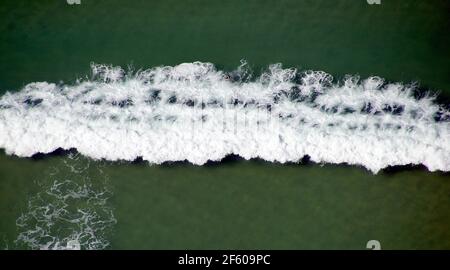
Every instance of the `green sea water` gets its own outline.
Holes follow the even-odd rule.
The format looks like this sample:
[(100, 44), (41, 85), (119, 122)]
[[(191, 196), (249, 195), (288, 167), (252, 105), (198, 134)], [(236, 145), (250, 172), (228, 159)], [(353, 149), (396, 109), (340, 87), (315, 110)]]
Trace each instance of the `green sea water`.
[[(284, 165), (260, 161), (229, 160), (225, 162), (200, 166), (178, 163), (158, 166), (141, 163), (90, 161), (82, 157), (80, 163), (91, 165), (80, 173), (74, 173), (66, 163), (75, 162), (66, 155), (51, 155), (33, 159), (12, 156), (0, 153), (0, 248), (28, 248), (16, 240), (23, 229), (15, 223), (22, 214), (30, 213), (29, 201), (50, 190), (54, 177), (50, 174), (54, 168), (60, 168), (57, 177), (81, 183), (86, 180), (112, 191), (106, 202), (116, 221), (104, 231), (104, 238), (113, 249), (365, 249), (367, 241), (373, 239), (379, 240), (383, 249), (450, 249), (450, 178), (448, 173), (429, 172), (422, 168), (400, 168), (384, 170), (375, 175), (361, 167), (341, 165), (295, 164)], [(256, 72), (278, 62), (285, 66), (326, 71), (338, 78), (348, 74), (359, 74), (362, 78), (376, 74), (390, 81), (419, 82), (421, 87), (439, 93), (444, 101), (450, 97), (450, 34), (450, 3), (446, 1), (382, 1), (381, 5), (368, 5), (365, 0), (277, 1), (97, 1), (81, 0), (81, 5), (68, 5), (65, 0), (25, 1), (4, 0), (0, 4), (0, 93), (16, 91), (31, 81), (69, 82), (89, 74), (89, 64), (93, 62), (141, 68), (197, 61), (212, 62), (220, 69), (231, 70), (238, 66), (240, 59), (246, 59)], [(97, 210), (104, 206), (81, 200), (69, 207)], [(54, 234), (64, 234), (65, 226), (58, 223), (51, 229)]]

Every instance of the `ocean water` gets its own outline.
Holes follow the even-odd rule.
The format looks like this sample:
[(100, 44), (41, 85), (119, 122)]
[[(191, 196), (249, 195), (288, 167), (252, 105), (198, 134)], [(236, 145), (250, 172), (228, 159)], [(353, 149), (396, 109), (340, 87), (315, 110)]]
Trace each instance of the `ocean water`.
[(4, 1), (0, 6), (0, 146), (0, 246), (9, 249), (104, 249), (163, 248), (280, 249), (364, 249), (368, 240), (376, 239), (387, 249), (450, 248), (450, 182), (449, 43), (449, 4), (445, 1), (382, 1), (382, 5), (368, 5), (366, 1), (128, 1), (86, 1), (78, 5), (69, 5), (64, 1), (44, 1), (40, 4), (23, 1)]

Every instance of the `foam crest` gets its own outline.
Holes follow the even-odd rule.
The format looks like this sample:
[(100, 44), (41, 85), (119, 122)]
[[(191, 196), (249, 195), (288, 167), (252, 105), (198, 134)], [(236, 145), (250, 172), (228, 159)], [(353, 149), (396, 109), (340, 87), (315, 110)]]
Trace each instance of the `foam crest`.
[(246, 159), (257, 158), (275, 162), (297, 162), (307, 155), (316, 163), (344, 163), (361, 165), (375, 173), (388, 166), (412, 164), (423, 164), (431, 171), (450, 171), (450, 113), (443, 105), (436, 104), (432, 96), (415, 97), (417, 86), (385, 82), (382, 78), (372, 77), (362, 80), (355, 76), (348, 76), (338, 83), (327, 73), (320, 71), (300, 72), (293, 68), (285, 69), (279, 64), (272, 65), (256, 79), (245, 61), (236, 70), (229, 72), (217, 70), (212, 63), (193, 62), (172, 66), (162, 66), (134, 72), (111, 66), (92, 64), (93, 79), (78, 82), (72, 85), (58, 85), (46, 82), (30, 83), (18, 92), (5, 94), (0, 100), (0, 145), (7, 153), (25, 157), (38, 153), (49, 153), (58, 148), (68, 149), (75, 148), (82, 154), (95, 159), (118, 160), (133, 160), (140, 157), (153, 164), (185, 160), (200, 166), (209, 160), (217, 161), (230, 154), (238, 155)]

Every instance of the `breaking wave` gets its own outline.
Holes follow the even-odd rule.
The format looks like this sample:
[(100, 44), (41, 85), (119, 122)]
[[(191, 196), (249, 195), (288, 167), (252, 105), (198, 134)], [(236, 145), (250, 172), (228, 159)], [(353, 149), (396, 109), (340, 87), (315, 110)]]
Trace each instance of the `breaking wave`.
[[(113, 209), (108, 204), (108, 200), (113, 193), (106, 187), (106, 176), (97, 168), (90, 168), (89, 161), (81, 158), (77, 155), (70, 154), (62, 163), (52, 168), (47, 179), (41, 179), (38, 183), (41, 190), (29, 199), (27, 209), (16, 221), (20, 233), (15, 241), (16, 247), (21, 248), (47, 250), (84, 249), (91, 250), (106, 249), (109, 245), (108, 236), (116, 222), (113, 213)], [(93, 173), (96, 177), (91, 177)]]
[(348, 76), (337, 82), (329, 74), (319, 71), (300, 72), (292, 68), (284, 70), (280, 64), (272, 65), (257, 78), (252, 78), (252, 73), (245, 61), (233, 72), (218, 71), (211, 63), (194, 62), (135, 71), (126, 71), (120, 67), (92, 64), (93, 78), (78, 81), (71, 85), (60, 85), (44, 82), (30, 83), (18, 92), (5, 94), (0, 100), (0, 147), (10, 154), (26, 157), (39, 153), (48, 153), (60, 148), (67, 149), (76, 148), (78, 152), (94, 159), (119, 160), (132, 160), (140, 158), (154, 164), (185, 160), (198, 165), (211, 161), (218, 161), (230, 154), (238, 155), (246, 159), (259, 158), (274, 162), (296, 162), (308, 155), (311, 161), (322, 163), (344, 163), (361, 165), (375, 173), (388, 166), (414, 164), (423, 164), (431, 171), (450, 171), (450, 114), (445, 104), (439, 105), (430, 94), (417, 95), (417, 86), (398, 83), (387, 83), (377, 76), (361, 80), (356, 76)]

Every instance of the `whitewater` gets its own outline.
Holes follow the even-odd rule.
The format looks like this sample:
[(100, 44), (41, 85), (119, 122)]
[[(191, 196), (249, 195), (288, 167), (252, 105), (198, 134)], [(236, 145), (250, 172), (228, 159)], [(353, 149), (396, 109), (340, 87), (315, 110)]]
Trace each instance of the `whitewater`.
[(27, 157), (40, 153), (49, 153), (59, 149), (75, 149), (80, 153), (93, 159), (133, 161), (139, 157), (153, 165), (171, 161), (187, 161), (198, 166), (210, 161), (219, 161), (228, 155), (237, 155), (245, 159), (259, 158), (271, 162), (298, 162), (307, 155), (312, 162), (360, 165), (375, 173), (389, 166), (422, 164), (432, 171), (450, 171), (450, 114), (447, 104), (438, 104), (432, 94), (419, 93), (416, 84), (388, 83), (378, 76), (361, 80), (358, 76), (349, 76), (337, 81), (331, 75), (321, 71), (301, 71), (276, 64), (270, 66), (257, 77), (244, 61), (236, 70), (229, 72), (218, 70), (212, 63), (194, 62), (171, 66), (160, 66), (145, 70), (127, 70), (109, 65), (91, 64), (92, 76), (69, 84), (41, 82), (29, 83), (18, 92), (8, 92), (0, 98), (0, 146), (8, 154)]

